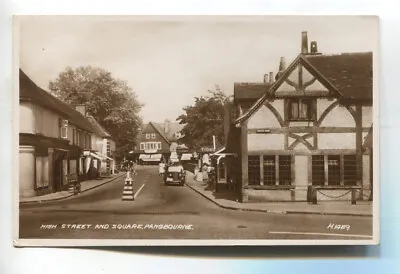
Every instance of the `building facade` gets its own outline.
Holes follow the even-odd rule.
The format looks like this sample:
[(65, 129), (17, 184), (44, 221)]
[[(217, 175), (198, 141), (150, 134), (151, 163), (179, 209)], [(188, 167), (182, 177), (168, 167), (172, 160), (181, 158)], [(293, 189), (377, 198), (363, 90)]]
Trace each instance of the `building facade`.
[(80, 161), (84, 150), (91, 150), (91, 140), (93, 129), (89, 122), (78, 112), (39, 87), (21, 70), (19, 72), (19, 87), (20, 91), (19, 112), (19, 176), (20, 196), (28, 197), (60, 191), (68, 188), (70, 183), (76, 181), (81, 180), (84, 175), (84, 164)]
[(140, 163), (146, 164), (157, 163), (161, 161), (165, 161), (169, 160), (170, 156), (176, 152), (179, 146), (178, 141), (181, 137), (181, 132), (183, 125), (166, 120), (164, 123), (160, 123), (150, 122), (144, 125), (138, 137), (135, 149), (132, 153), (135, 160), (136, 160)]
[[(310, 51), (308, 48), (307, 33), (302, 33), (301, 54), (286, 68), (284, 58), (281, 58), (280, 68), (274, 80), (250, 107), (240, 103), (236, 104), (238, 116), (231, 124), (225, 151), (235, 154), (231, 159), (231, 169), (240, 171), (233, 174), (238, 196), (242, 202), (262, 200), (267, 201), (309, 201), (313, 192), (319, 200), (350, 200), (354, 194), (357, 199), (367, 199), (371, 196), (372, 178), (371, 150), (363, 147), (364, 139), (372, 128), (372, 53), (349, 53), (334, 55), (324, 55), (318, 52), (316, 42), (311, 42)], [(265, 84), (235, 84), (235, 94), (244, 93), (244, 89), (254, 89)]]

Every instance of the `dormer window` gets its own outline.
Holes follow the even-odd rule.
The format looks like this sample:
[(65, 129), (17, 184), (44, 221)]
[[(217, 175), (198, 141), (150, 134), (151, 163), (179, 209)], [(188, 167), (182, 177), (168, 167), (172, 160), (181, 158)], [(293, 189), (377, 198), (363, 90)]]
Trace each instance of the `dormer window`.
[(294, 98), (292, 99), (288, 99), (287, 107), (286, 112), (287, 110), (287, 117), (289, 121), (311, 121), (315, 115), (312, 113), (314, 112), (313, 105), (313, 100), (311, 99), (298, 98)]

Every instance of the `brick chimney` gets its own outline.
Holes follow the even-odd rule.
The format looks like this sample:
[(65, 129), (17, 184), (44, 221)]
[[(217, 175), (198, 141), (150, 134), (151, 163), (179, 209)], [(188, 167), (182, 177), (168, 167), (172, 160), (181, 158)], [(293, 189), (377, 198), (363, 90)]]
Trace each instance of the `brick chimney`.
[(317, 54), (318, 52), (317, 43), (316, 41), (312, 41), (310, 46), (310, 50), (311, 54)]
[(280, 60), (279, 71), (282, 72), (286, 69), (285, 57), (281, 57)]
[(304, 54), (308, 54), (308, 41), (307, 32), (305, 31), (302, 32), (301, 47), (301, 53)]
[(86, 114), (86, 110), (85, 105), (78, 105), (74, 108), (84, 116), (86, 116), (87, 112)]
[(167, 133), (170, 131), (170, 122), (167, 118), (164, 123), (164, 132)]
[(264, 74), (264, 83), (269, 83), (269, 74)]
[(274, 81), (274, 76), (273, 72), (269, 72), (269, 82), (271, 85)]

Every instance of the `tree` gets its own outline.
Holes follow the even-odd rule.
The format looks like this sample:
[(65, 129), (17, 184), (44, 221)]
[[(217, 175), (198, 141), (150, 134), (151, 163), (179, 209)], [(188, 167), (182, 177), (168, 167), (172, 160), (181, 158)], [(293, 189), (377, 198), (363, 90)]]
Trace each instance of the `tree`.
[(90, 66), (83, 66), (75, 69), (68, 67), (60, 73), (57, 79), (49, 83), (49, 89), (54, 95), (63, 101), (71, 105), (84, 105), (88, 114), (92, 115), (111, 135), (116, 142), (117, 149), (125, 151), (133, 149), (137, 135), (142, 123), (140, 116), (138, 114), (143, 105), (139, 103), (136, 95), (126, 82), (119, 79), (113, 78), (112, 74), (104, 69)]
[(224, 144), (224, 105), (230, 102), (230, 98), (228, 97), (216, 85), (216, 91), (209, 90), (210, 96), (195, 97), (194, 105), (184, 107), (183, 109), (185, 113), (179, 116), (176, 120), (185, 125), (182, 130), (183, 136), (184, 136), (181, 141), (187, 145), (190, 149), (197, 150), (203, 147), (212, 147), (213, 141), (213, 136), (216, 136), (216, 141), (220, 144)]

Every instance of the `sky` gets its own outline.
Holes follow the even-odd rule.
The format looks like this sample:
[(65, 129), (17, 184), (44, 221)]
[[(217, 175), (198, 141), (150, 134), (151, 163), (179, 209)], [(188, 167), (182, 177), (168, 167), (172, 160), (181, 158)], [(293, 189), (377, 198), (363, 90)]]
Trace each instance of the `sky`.
[(195, 96), (207, 96), (208, 90), (214, 90), (217, 84), (228, 95), (232, 95), (234, 82), (263, 82), (263, 75), (271, 71), (276, 74), (281, 56), (285, 57), (287, 66), (300, 52), (302, 31), (307, 31), (308, 42), (317, 41), (319, 53), (328, 54), (336, 54), (344, 52), (361, 52), (370, 51), (377, 52), (378, 47), (379, 27), (377, 17), (316, 17), (249, 16), (245, 17), (223, 16), (136, 17), (100, 16), (25, 16), (19, 18), (19, 58), (20, 68), (38, 85), (47, 91), (49, 81), (54, 80), (67, 66), (76, 67), (89, 65), (103, 68), (111, 72), (114, 77), (126, 81), (136, 94), (138, 99), (144, 106), (140, 113), (144, 121), (162, 122), (166, 119), (173, 121), (184, 112), (183, 108), (188, 105), (193, 105)]

